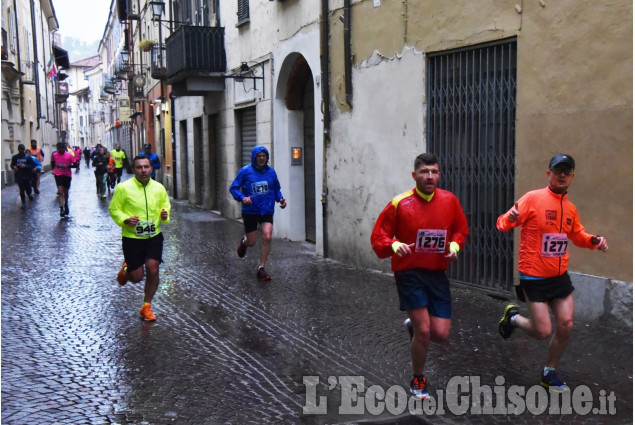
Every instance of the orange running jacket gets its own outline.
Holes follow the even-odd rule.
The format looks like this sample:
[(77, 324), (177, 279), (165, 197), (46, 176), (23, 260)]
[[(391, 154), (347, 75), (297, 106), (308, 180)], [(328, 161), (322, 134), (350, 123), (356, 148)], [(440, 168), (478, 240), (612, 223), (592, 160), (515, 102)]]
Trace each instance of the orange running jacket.
[(567, 271), (569, 255), (567, 250), (569, 238), (576, 246), (593, 249), (598, 247), (591, 243), (592, 234), (586, 233), (584, 227), (580, 222), (576, 208), (568, 199), (567, 195), (555, 194), (549, 187), (528, 192), (518, 200), (519, 218), (513, 223), (508, 220), (511, 209), (498, 217), (496, 225), (498, 230), (504, 232), (521, 225), (521, 233), (518, 270), (522, 273), (533, 277), (548, 278), (559, 276)]

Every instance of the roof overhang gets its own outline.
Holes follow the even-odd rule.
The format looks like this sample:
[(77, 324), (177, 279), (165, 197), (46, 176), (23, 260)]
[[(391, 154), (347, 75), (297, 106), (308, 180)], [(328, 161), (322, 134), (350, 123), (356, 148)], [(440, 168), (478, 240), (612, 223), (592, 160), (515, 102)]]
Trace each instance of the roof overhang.
[(55, 59), (55, 63), (61, 68), (66, 69), (70, 69), (70, 63), (67, 51), (56, 46), (53, 46), (52, 51), (53, 49), (53, 54)]

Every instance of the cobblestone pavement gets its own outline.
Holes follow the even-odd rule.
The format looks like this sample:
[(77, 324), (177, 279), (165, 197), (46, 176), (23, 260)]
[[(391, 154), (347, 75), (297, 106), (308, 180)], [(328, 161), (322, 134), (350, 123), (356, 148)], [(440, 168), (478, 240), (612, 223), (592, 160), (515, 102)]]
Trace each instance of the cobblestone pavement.
[[(42, 178), (40, 195), (21, 212), (17, 186), (2, 189), (2, 310), (1, 403), (2, 424), (268, 424), (383, 423), (534, 424), (624, 424), (632, 422), (632, 330), (606, 323), (578, 323), (560, 369), (576, 395), (572, 413), (550, 414), (535, 385), (545, 357), (547, 341), (534, 341), (519, 333), (505, 342), (497, 335), (497, 323), (505, 302), (472, 290), (453, 287), (453, 326), (449, 343), (431, 346), (426, 372), (439, 409), (411, 415), (404, 403), (410, 372), (408, 341), (391, 275), (360, 269), (313, 255), (313, 245), (275, 239), (268, 270), (274, 279), (266, 283), (256, 281), (257, 250), (251, 248), (244, 259), (237, 258), (234, 250), (243, 231), (240, 223), (173, 201), (172, 223), (163, 227), (166, 236), (160, 288), (152, 305), (158, 321), (146, 324), (137, 317), (142, 300), (142, 283), (119, 287), (114, 278), (121, 264), (120, 231), (108, 216), (108, 200), (97, 199), (92, 171), (85, 168), (73, 176), (69, 219), (59, 219), (53, 178), (49, 173)], [(477, 414), (469, 405), (486, 406), (464, 386), (453, 397), (452, 383), (469, 376), (485, 398), (495, 397), (496, 412), (517, 397), (508, 414)], [(349, 380), (388, 394), (389, 408), (370, 389), (355, 399)], [(594, 411), (584, 415), (585, 403), (576, 403), (587, 387)], [(513, 393), (517, 385), (526, 390), (528, 409), (522, 409), (525, 392)]]

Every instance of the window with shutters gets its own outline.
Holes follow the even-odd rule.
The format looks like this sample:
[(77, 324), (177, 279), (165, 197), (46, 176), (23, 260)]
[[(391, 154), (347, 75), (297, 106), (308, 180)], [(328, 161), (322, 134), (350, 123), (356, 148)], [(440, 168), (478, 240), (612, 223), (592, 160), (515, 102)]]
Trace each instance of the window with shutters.
[(16, 15), (15, 17), (15, 12), (12, 8), (10, 11), (9, 23), (10, 31), (10, 50), (14, 53), (16, 53), (17, 49), (17, 33), (15, 23)]
[(186, 23), (187, 25), (191, 25), (192, 23), (192, 17), (191, 4), (190, 0), (187, 0), (182, 3), (182, 22)]
[(246, 23), (249, 22), (249, 0), (238, 0), (238, 9), (237, 13), (238, 19), (236, 26), (237, 27)]

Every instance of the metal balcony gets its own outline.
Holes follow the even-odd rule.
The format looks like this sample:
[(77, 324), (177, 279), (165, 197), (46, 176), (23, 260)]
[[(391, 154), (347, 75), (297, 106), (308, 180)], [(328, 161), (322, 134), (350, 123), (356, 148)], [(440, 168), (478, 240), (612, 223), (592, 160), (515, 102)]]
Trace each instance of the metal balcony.
[(55, 97), (57, 103), (65, 103), (69, 96), (68, 86), (68, 83), (64, 82), (57, 82), (56, 86), (56, 90)]
[(167, 76), (167, 82), (172, 85), (177, 95), (191, 95), (200, 94), (210, 91), (224, 91), (224, 74), (226, 70), (226, 58), (224, 46), (224, 27), (188, 26), (181, 26), (166, 39)]
[(152, 78), (159, 80), (165, 79), (167, 77), (166, 58), (166, 49), (165, 44), (160, 45), (156, 43), (152, 48), (152, 52), (151, 56), (152, 58), (150, 66)]

